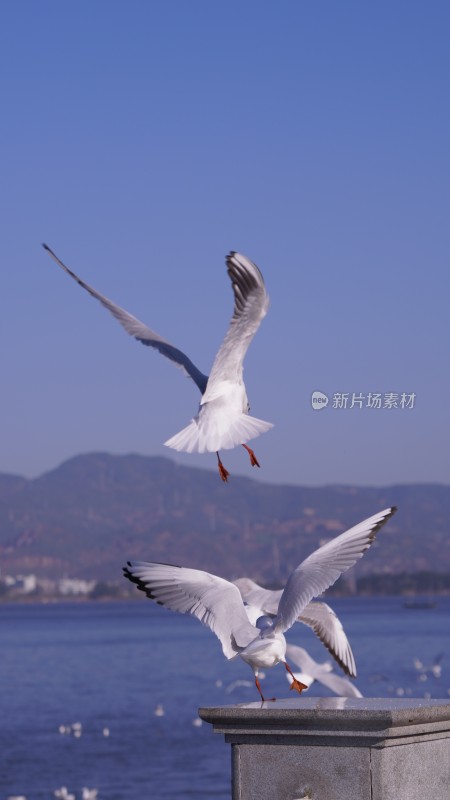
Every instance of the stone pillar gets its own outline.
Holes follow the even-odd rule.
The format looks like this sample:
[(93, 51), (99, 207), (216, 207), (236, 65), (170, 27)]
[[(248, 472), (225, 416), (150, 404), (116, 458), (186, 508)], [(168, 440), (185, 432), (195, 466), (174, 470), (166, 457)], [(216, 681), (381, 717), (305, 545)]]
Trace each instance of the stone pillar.
[(225, 735), (225, 741), (232, 745), (232, 799), (240, 800), (450, 800), (450, 704), (444, 700), (341, 698), (303, 698), (199, 709), (200, 717), (214, 726), (214, 731)]

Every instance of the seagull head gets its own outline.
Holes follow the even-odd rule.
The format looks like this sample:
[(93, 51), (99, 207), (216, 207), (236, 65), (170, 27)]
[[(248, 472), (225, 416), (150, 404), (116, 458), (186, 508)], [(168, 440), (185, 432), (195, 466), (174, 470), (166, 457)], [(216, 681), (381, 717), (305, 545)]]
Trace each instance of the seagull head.
[(266, 615), (261, 615), (256, 621), (255, 626), (262, 632), (273, 629), (273, 621), (271, 617)]

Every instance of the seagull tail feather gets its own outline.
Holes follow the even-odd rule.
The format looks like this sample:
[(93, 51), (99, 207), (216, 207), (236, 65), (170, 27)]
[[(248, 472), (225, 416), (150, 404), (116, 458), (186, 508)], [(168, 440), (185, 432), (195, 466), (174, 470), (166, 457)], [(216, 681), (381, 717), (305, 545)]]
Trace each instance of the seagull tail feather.
[(204, 452), (204, 448), (200, 449), (201, 439), (197, 422), (194, 418), (187, 427), (184, 428), (165, 442), (164, 445), (178, 451), (184, 451), (189, 453), (196, 452)]
[(225, 449), (231, 449), (245, 442), (258, 436), (273, 427), (273, 424), (245, 414), (241, 414), (232, 423), (228, 423), (226, 431), (214, 430), (213, 426), (205, 426), (200, 423), (198, 418), (192, 420), (187, 426), (164, 443), (165, 445), (178, 451), (184, 451), (190, 453), (216, 452)]

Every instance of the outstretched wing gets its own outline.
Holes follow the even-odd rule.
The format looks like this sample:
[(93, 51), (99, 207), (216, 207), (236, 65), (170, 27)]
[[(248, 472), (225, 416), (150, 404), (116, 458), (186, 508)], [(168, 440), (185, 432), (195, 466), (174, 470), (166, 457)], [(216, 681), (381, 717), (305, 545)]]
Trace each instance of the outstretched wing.
[(279, 601), (283, 590), (270, 590), (264, 588), (248, 577), (243, 577), (237, 579), (233, 582), (238, 588), (244, 601), (250, 605), (254, 606), (260, 609), (262, 614), (277, 616)]
[[(314, 601), (307, 604), (303, 611), (298, 617), (298, 621), (304, 623), (312, 629), (333, 657), (346, 673), (352, 677), (356, 677), (356, 667), (351, 647), (343, 628), (342, 624), (336, 614), (325, 602)], [(260, 613), (275, 617), (278, 612), (278, 608), (283, 590), (269, 590), (260, 586), (249, 578), (245, 577), (233, 581), (239, 590), (244, 601), (253, 607), (260, 609)]]
[(340, 620), (330, 606), (323, 602), (319, 601), (311, 601), (304, 609), (298, 619), (311, 628), (347, 675), (352, 677), (356, 677), (356, 668), (354, 656), (351, 647)]
[(212, 630), (221, 642), (224, 654), (228, 659), (232, 658), (244, 647), (259, 636), (259, 631), (249, 622), (239, 590), (231, 583), (219, 577), (203, 571), (152, 562), (132, 561), (123, 568), (124, 575), (151, 599), (174, 611), (193, 615)]
[(98, 292), (82, 280), (58, 258), (48, 245), (43, 244), (44, 249), (49, 253), (59, 266), (92, 296), (98, 300), (118, 321), (126, 331), (129, 334), (145, 345), (153, 347), (185, 371), (194, 381), (203, 395), (209, 378), (203, 374), (182, 351), (175, 347), (135, 317)]
[(290, 576), (280, 599), (277, 616), (274, 621), (274, 630), (285, 632), (290, 628), (303, 611), (312, 598), (318, 596), (329, 587), (347, 570), (356, 563), (373, 542), (378, 531), (395, 512), (397, 508), (393, 507), (378, 513), (360, 523), (327, 543), (314, 552), (293, 571)]
[(232, 318), (226, 335), (214, 361), (209, 379), (206, 393), (202, 401), (207, 402), (215, 398), (215, 384), (229, 380), (234, 382), (242, 379), (243, 369), (243, 361), (247, 350), (263, 319), (267, 312), (269, 301), (261, 272), (256, 265), (243, 255), (232, 251), (226, 258), (228, 274), (232, 283), (234, 298), (234, 309)]

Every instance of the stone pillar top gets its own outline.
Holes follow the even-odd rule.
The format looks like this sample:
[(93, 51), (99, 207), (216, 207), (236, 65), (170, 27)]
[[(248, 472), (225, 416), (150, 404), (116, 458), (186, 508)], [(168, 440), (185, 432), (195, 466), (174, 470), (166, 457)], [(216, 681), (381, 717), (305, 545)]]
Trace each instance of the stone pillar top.
[(257, 735), (322, 736), (326, 734), (334, 736), (382, 737), (383, 738), (413, 736), (440, 731), (450, 731), (450, 702), (444, 699), (384, 698), (301, 698), (283, 699), (265, 703), (255, 702), (243, 704), (199, 709), (200, 717), (213, 725), (216, 732), (232, 735)]

